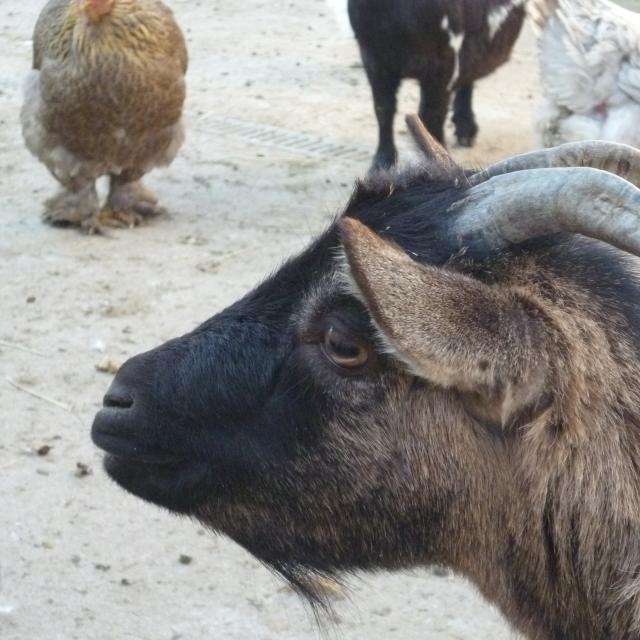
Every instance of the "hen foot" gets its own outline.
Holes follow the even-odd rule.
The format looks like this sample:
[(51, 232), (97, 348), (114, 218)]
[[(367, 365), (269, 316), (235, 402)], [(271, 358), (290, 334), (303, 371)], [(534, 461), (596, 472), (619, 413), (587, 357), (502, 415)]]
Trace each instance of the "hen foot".
[(53, 226), (66, 227), (84, 227), (86, 221), (94, 217), (99, 212), (99, 203), (95, 186), (92, 184), (78, 191), (63, 190), (45, 202), (45, 210), (42, 215), (43, 221)]
[(109, 236), (109, 229), (124, 228), (131, 228), (141, 223), (141, 219), (134, 219), (132, 215), (117, 211), (113, 211), (109, 206), (105, 206), (97, 211), (91, 216), (83, 220), (80, 227), (89, 235), (102, 235)]
[(117, 222), (119, 226), (133, 227), (144, 223), (147, 219), (167, 213), (165, 209), (158, 205), (158, 200), (151, 190), (145, 187), (141, 181), (136, 181), (123, 184), (113, 184), (104, 210), (110, 212), (110, 219)]

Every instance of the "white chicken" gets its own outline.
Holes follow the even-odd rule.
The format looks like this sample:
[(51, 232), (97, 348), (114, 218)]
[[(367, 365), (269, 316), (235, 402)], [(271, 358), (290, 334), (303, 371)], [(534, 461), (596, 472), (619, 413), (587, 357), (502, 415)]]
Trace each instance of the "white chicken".
[(537, 37), (540, 67), (544, 98), (536, 115), (535, 128), (542, 144), (548, 146), (584, 139), (600, 139), (614, 141), (640, 147), (640, 14), (624, 9), (607, 0), (531, 0), (529, 7)]

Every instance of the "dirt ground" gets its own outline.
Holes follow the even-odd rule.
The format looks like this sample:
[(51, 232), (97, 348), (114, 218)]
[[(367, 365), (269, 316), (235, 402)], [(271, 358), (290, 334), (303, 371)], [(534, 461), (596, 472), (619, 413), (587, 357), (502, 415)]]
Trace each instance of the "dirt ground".
[[(149, 181), (172, 214), (146, 227), (113, 232), (112, 237), (86, 237), (75, 231), (48, 228), (40, 222), (41, 202), (56, 189), (52, 178), (23, 147), (18, 121), (22, 84), (31, 60), (31, 33), (41, 2), (3, 0), (0, 39), (0, 545), (0, 639), (5, 640), (247, 640), (306, 640), (320, 637), (311, 613), (288, 589), (236, 545), (124, 494), (103, 475), (100, 454), (90, 442), (89, 427), (112, 376), (94, 367), (106, 357), (118, 362), (186, 331), (238, 297), (286, 257), (299, 249), (341, 209), (354, 182), (368, 167), (376, 136), (369, 91), (352, 37), (340, 29), (325, 0), (169, 1), (188, 37), (191, 59), (186, 117), (189, 140), (171, 169), (153, 174)], [(367, 575), (353, 582), (348, 597), (340, 594), (327, 634), (347, 640), (502, 639), (514, 637), (496, 612), (464, 581), (423, 571), (393, 575)], [(531, 110), (539, 92), (532, 37), (527, 29), (507, 66), (478, 85), (476, 103), (481, 132), (474, 150), (453, 150), (460, 162), (478, 165), (531, 148)], [(416, 111), (416, 88), (407, 82), (402, 90), (401, 113)], [(401, 117), (397, 124), (402, 159), (412, 156)]]

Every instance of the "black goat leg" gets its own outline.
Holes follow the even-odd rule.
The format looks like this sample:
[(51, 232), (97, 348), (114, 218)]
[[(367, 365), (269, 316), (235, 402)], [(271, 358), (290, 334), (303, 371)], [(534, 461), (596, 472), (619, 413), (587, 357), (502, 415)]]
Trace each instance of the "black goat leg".
[(371, 169), (388, 169), (396, 163), (397, 153), (394, 141), (393, 126), (396, 109), (396, 98), (401, 76), (379, 71), (376, 67), (379, 65), (369, 65), (365, 64), (373, 95), (374, 107), (379, 129), (379, 137), (378, 146)]
[(478, 130), (472, 108), (473, 83), (458, 88), (455, 95), (453, 109), (453, 120), (455, 127), (455, 134), (459, 145), (465, 147), (469, 147), (473, 146)]
[(450, 94), (443, 81), (431, 77), (420, 80), (421, 96), (419, 110), (419, 117), (433, 137), (444, 146), (446, 146), (445, 140), (444, 129), (450, 98)]

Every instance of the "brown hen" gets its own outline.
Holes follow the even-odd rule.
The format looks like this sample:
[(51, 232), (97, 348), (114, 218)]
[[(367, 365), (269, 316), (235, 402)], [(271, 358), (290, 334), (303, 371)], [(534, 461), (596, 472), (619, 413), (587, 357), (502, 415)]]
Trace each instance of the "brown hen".
[[(185, 95), (185, 74), (187, 66), (187, 53), (184, 39), (171, 11), (159, 0), (50, 0), (41, 12), (35, 28), (33, 70), (29, 78), (21, 116), (24, 139), (29, 150), (41, 160), (64, 188), (45, 203), (44, 219), (52, 224), (81, 227), (90, 232), (101, 231), (104, 226), (131, 226), (161, 211), (153, 194), (142, 185), (141, 178), (154, 167), (170, 165), (184, 139), (181, 116)], [(105, 205), (101, 210), (95, 184), (102, 175), (110, 175), (110, 191)]]

